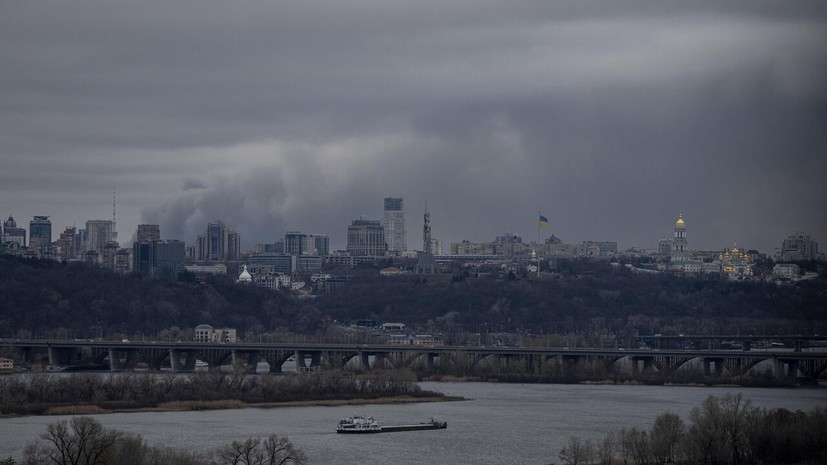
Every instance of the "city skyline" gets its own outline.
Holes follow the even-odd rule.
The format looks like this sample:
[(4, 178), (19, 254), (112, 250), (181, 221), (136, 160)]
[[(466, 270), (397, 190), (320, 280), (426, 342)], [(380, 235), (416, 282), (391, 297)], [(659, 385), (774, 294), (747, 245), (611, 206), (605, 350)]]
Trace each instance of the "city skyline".
[(536, 211), (549, 218), (550, 228), (543, 230), (568, 242), (616, 240), (621, 247), (655, 248), (681, 213), (687, 220), (690, 249), (719, 250), (735, 243), (770, 253), (792, 232), (805, 231), (821, 244), (827, 242), (826, 140), (827, 111), (827, 5), (805, 1), (726, 4), (698, 0), (670, 6), (599, 2), (508, 4), (486, 1), (400, 5), (358, 1), (344, 5), (334, 2), (250, 4), (245, 8), (206, 1), (194, 16), (189, 8), (168, 2), (125, 5), (13, 3), (0, 16), (0, 102), (0, 151), (3, 219), (11, 215), (24, 227), (34, 215), (50, 216), (54, 238), (64, 227), (112, 217), (112, 188), (117, 187), (117, 227), (122, 245), (130, 243), (138, 224), (159, 224), (165, 238), (193, 241), (208, 222), (222, 219), (248, 245), (273, 241), (290, 229), (331, 234), (331, 249), (344, 249), (347, 225), (355, 218), (381, 219), (384, 196), (404, 197), (408, 248), (413, 249), (427, 201), (435, 237), (446, 243), (487, 240), (509, 231), (536, 241)]
[[(285, 248), (284, 252), (292, 255), (313, 254), (326, 255), (335, 251), (350, 251), (350, 246), (332, 249), (330, 238), (337, 236), (326, 233), (310, 233), (293, 230), (287, 230), (265, 242), (245, 243), (240, 234), (234, 231), (219, 218), (206, 224), (207, 235), (199, 232), (194, 239), (162, 236), (158, 224), (139, 224), (128, 242), (112, 241), (129, 250), (133, 244), (148, 244), (154, 241), (170, 241), (181, 242), (193, 248), (193, 258), (197, 261), (235, 260), (243, 254), (256, 252), (259, 247), (280, 244)], [(679, 262), (686, 260), (686, 252), (728, 251), (734, 246), (744, 250), (753, 250), (784, 261), (796, 260), (783, 255), (789, 241), (819, 241), (806, 231), (792, 231), (770, 249), (760, 249), (738, 241), (711, 248), (691, 247), (687, 235), (687, 227), (683, 214), (679, 214), (671, 234), (661, 237), (654, 245), (644, 246), (618, 247), (618, 243), (611, 238), (604, 239), (613, 245), (614, 253), (630, 250), (636, 250), (663, 255), (670, 255)], [(575, 239), (563, 240), (551, 231), (546, 231), (539, 238), (527, 237), (512, 232), (476, 241), (464, 239), (449, 244), (463, 247), (462, 243), (479, 244), (516, 240), (521, 243), (544, 243), (548, 241), (572, 244), (603, 243), (592, 239)], [(95, 236), (108, 237), (111, 233), (112, 222), (108, 220), (86, 220), (87, 229), (71, 227), (66, 228), (84, 236), (81, 240), (89, 250), (96, 250), (101, 256), (104, 239), (94, 240)], [(358, 224), (384, 229), (383, 221), (362, 217), (351, 220), (344, 237), (349, 245), (354, 226)], [(382, 232), (383, 249), (387, 255), (399, 255), (391, 250), (387, 232)], [(102, 227), (109, 228), (99, 234), (89, 234), (90, 223), (95, 228)], [(16, 227), (14, 231), (21, 231), (24, 236), (29, 235), (28, 229)], [(208, 240), (212, 228), (219, 231), (212, 240)], [(418, 245), (405, 251), (423, 251)], [(48, 217), (38, 215), (33, 217), (36, 222)], [(441, 239), (434, 237), (432, 241), (443, 243)], [(56, 237), (54, 231), (49, 230), (50, 237)], [(403, 198), (392, 198), (400, 204)], [(540, 221), (547, 219), (541, 214)], [(460, 256), (469, 253), (460, 251)], [(430, 217), (426, 210), (425, 218)], [(57, 239), (51, 243), (59, 244)], [(430, 224), (425, 230), (430, 231)], [(6, 230), (3, 235), (5, 240)]]

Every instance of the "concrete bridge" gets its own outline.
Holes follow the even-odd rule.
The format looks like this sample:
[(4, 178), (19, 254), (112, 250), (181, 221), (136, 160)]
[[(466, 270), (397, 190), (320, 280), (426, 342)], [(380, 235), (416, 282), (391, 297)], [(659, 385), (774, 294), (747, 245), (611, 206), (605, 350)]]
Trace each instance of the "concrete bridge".
[(447, 346), (433, 347), (410, 345), (382, 345), (263, 343), (126, 342), (75, 340), (3, 340), (0, 345), (20, 350), (26, 361), (47, 360), (50, 365), (65, 367), (78, 366), (104, 366), (114, 371), (135, 369), (139, 363), (156, 370), (168, 365), (173, 372), (187, 372), (195, 370), (197, 361), (205, 362), (209, 370), (228, 365), (255, 373), (259, 361), (267, 361), (271, 372), (281, 372), (286, 361), (294, 360), (298, 371), (398, 368), (404, 367), (432, 371), (439, 365), (450, 366), (453, 370), (469, 374), (475, 370), (494, 369), (504, 372), (532, 374), (548, 373), (550, 369), (564, 372), (591, 367), (611, 373), (623, 365), (634, 374), (658, 374), (670, 378), (680, 369), (690, 364), (701, 368), (706, 376), (742, 376), (762, 362), (769, 362), (775, 377), (801, 377), (814, 381), (827, 369), (827, 352), (780, 350), (757, 351), (578, 349)]

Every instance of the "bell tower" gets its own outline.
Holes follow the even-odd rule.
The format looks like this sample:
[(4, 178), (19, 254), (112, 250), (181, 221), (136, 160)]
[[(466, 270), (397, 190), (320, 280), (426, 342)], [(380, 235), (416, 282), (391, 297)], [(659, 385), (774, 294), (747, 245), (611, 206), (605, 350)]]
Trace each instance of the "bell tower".
[(687, 245), (688, 245), (686, 233), (686, 225), (681, 213), (675, 224), (671, 258), (672, 262), (685, 262), (687, 259)]

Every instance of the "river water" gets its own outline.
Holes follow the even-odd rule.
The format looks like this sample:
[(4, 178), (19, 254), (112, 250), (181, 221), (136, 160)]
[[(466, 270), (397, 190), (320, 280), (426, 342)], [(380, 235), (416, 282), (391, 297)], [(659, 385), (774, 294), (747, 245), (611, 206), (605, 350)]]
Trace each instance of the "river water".
[[(210, 450), (235, 440), (275, 433), (287, 437), (308, 455), (310, 464), (352, 464), (357, 465), (390, 464), (547, 464), (558, 461), (558, 452), (571, 435), (599, 441), (607, 432), (626, 427), (649, 428), (657, 415), (667, 411), (679, 414), (687, 421), (690, 410), (709, 396), (741, 393), (759, 407), (810, 410), (818, 406), (827, 407), (827, 387), (786, 389), (707, 387), (583, 385), (558, 385), (428, 382), (422, 387), (469, 399), (464, 401), (391, 405), (220, 410), (212, 411), (111, 414), (94, 416), (105, 426), (141, 435), (152, 444), (195, 450)], [(449, 422), (446, 430), (404, 432), (369, 435), (337, 435), (334, 430), (338, 420), (356, 414), (371, 415), (384, 424), (399, 424), (424, 421), (431, 417)], [(44, 431), (47, 424), (67, 417), (0, 418), (0, 458), (20, 456), (25, 445)]]

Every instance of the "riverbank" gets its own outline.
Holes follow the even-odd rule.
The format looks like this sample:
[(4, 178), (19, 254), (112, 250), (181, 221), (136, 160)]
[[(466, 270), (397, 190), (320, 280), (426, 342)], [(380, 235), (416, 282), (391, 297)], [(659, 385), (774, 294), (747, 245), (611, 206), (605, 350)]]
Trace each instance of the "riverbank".
[(480, 376), (459, 376), (438, 374), (419, 377), (418, 381), (441, 382), (474, 382), (516, 384), (550, 384), (573, 385), (608, 385), (698, 387), (732, 387), (755, 388), (791, 388), (821, 386), (823, 382), (812, 383), (794, 379), (781, 379), (770, 376), (754, 377), (688, 377), (683, 381), (677, 381), (655, 376), (644, 378), (621, 377), (605, 378), (588, 378), (584, 379), (570, 378), (551, 378), (543, 376), (516, 375)]
[[(126, 413), (169, 412), (199, 411), (252, 408), (270, 409), (275, 408), (325, 406), (334, 407), (352, 405), (383, 405), (463, 401), (467, 399), (459, 396), (428, 396), (424, 397), (404, 396), (391, 396), (369, 399), (349, 399), (272, 402), (251, 403), (238, 400), (186, 401), (167, 402), (154, 407), (117, 407), (109, 408), (105, 405), (77, 405), (48, 407), (43, 413), (37, 414), (45, 416)], [(33, 416), (31, 415), (0, 415), (0, 418), (24, 416)]]
[(409, 372), (388, 371), (375, 373), (359, 374), (335, 372), (308, 375), (260, 376), (229, 375), (218, 372), (197, 372), (185, 376), (159, 373), (78, 374), (54, 376), (36, 373), (0, 379), (0, 415), (64, 415), (140, 411), (181, 411), (257, 407), (345, 405), (350, 404), (432, 402), (444, 399), (442, 393), (423, 390), (416, 382), (415, 376)]

